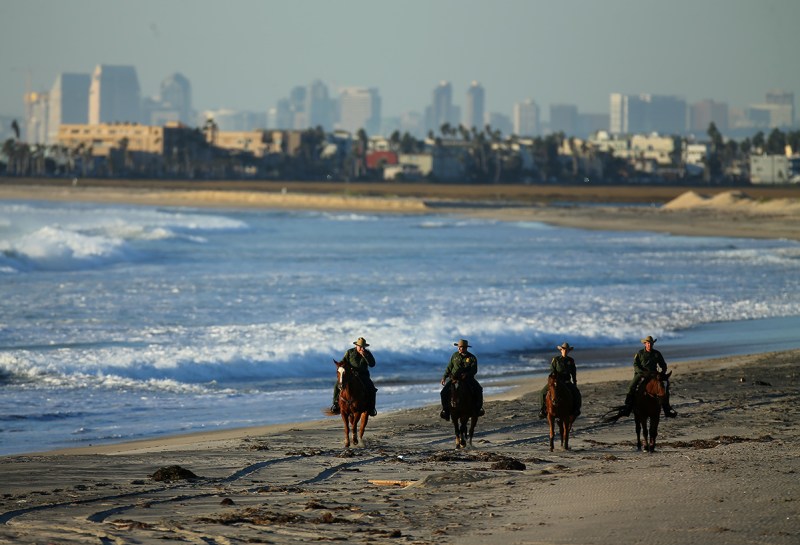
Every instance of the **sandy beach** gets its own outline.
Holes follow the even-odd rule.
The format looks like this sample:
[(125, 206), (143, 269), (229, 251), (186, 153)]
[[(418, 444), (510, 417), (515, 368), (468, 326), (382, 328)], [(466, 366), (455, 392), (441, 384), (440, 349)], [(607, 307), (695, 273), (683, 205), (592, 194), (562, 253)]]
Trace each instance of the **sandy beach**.
[[(0, 543), (303, 543), (316, 541), (496, 544), (795, 544), (800, 533), (800, 447), (800, 385), (798, 377), (799, 350), (673, 363), (672, 402), (680, 416), (661, 422), (656, 453), (636, 452), (633, 418), (605, 424), (600, 417), (610, 408), (620, 404), (633, 371), (628, 367), (582, 372), (580, 348), (574, 352), (585, 409), (574, 427), (570, 450), (549, 451), (546, 422), (537, 418), (540, 381), (514, 382), (504, 394), (488, 399), (471, 448), (455, 450), (452, 425), (438, 418), (437, 406), (382, 413), (370, 421), (363, 445), (345, 450), (341, 418), (329, 417), (306, 423), (214, 432), (0, 458)], [(306, 186), (274, 186), (273, 191), (166, 188), (2, 184), (0, 199), (43, 199), (190, 206), (337, 209), (403, 213), (460, 213), (505, 220), (541, 221), (569, 227), (623, 230), (646, 230), (694, 235), (800, 239), (799, 190), (754, 195), (721, 190), (701, 195), (681, 188), (583, 190), (565, 197), (560, 190), (511, 196), (494, 189), (446, 188), (453, 193), (399, 192), (379, 194), (353, 185), (332, 194)], [(619, 207), (622, 202), (655, 203), (661, 207)], [(670, 362), (669, 343), (656, 345)], [(555, 201), (570, 201), (567, 206), (547, 206)]]

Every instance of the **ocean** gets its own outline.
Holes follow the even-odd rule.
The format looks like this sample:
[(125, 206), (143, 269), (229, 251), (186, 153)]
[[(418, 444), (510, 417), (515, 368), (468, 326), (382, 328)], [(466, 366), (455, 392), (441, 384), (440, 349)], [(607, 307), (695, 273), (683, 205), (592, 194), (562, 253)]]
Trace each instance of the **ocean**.
[(28, 453), (190, 432), (319, 419), (330, 404), (335, 376), (334, 363), (359, 335), (367, 338), (378, 364), (372, 371), (380, 412), (437, 403), (441, 376), (458, 339), (468, 339), (480, 361), (479, 378), (489, 393), (500, 391), (504, 379), (542, 374), (559, 343), (570, 342), (579, 371), (591, 367), (628, 366), (642, 336), (654, 335), (667, 360), (800, 347), (800, 244), (795, 241), (673, 236), (646, 232), (646, 208), (640, 232), (611, 232), (558, 228), (534, 222), (505, 222), (438, 214), (408, 216), (338, 212), (206, 209), (0, 200), (0, 454)]

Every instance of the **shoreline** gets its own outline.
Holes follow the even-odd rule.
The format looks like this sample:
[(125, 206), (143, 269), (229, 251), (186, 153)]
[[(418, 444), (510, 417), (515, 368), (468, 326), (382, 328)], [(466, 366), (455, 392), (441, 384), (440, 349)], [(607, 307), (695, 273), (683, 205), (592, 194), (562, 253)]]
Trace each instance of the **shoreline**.
[[(514, 391), (486, 401), (487, 415), (480, 419), (471, 449), (454, 450), (452, 425), (439, 419), (436, 406), (379, 414), (367, 427), (364, 446), (342, 449), (342, 422), (336, 416), (313, 422), (217, 432), (39, 454), (0, 457), (0, 538), (19, 543), (110, 541), (148, 543), (170, 541), (304, 543), (320, 537), (363, 543), (389, 538), (419, 544), (458, 543), (498, 545), (509, 543), (616, 545), (641, 543), (698, 545), (720, 540), (733, 545), (763, 542), (780, 545), (793, 543), (800, 528), (800, 516), (796, 509), (800, 488), (795, 477), (800, 468), (800, 381), (797, 372), (800, 350), (672, 363), (673, 404), (680, 414), (676, 419), (662, 419), (655, 454), (636, 452), (632, 417), (614, 424), (602, 423), (601, 414), (620, 401), (632, 372), (630, 368), (582, 371), (578, 354), (578, 379), (585, 403), (571, 438), (571, 450), (548, 450), (546, 422), (536, 418), (541, 380), (527, 380)], [(160, 481), (153, 477), (170, 467), (191, 471), (197, 478)], [(640, 515), (645, 502), (657, 520)]]
[[(381, 213), (457, 215), (499, 221), (530, 221), (570, 228), (619, 231), (648, 231), (683, 236), (717, 236), (739, 238), (782, 239), (800, 241), (800, 188), (746, 188), (749, 198), (717, 206), (697, 203), (693, 206), (669, 207), (668, 203), (680, 201), (693, 188), (652, 186), (462, 186), (438, 184), (365, 184), (277, 182), (259, 184), (232, 183), (233, 189), (222, 189), (219, 183), (197, 183), (199, 189), (192, 189), (189, 183), (171, 185), (153, 183), (138, 187), (132, 182), (113, 184), (107, 181), (80, 182), (75, 187), (65, 181), (51, 180), (48, 185), (36, 180), (29, 185), (0, 181), (0, 200), (41, 200), (55, 202), (92, 202), (110, 204), (209, 208), (346, 211)], [(730, 188), (701, 188), (715, 198), (733, 193)], [(760, 206), (771, 202), (781, 205), (768, 207)]]
[[(777, 545), (793, 544), (800, 529), (796, 473), (800, 472), (800, 349), (677, 361), (666, 345), (663, 352), (673, 371), (673, 403), (680, 417), (661, 421), (656, 454), (635, 452), (632, 417), (613, 425), (601, 422), (602, 413), (621, 402), (632, 373), (631, 365), (582, 370), (580, 351), (575, 354), (584, 406), (571, 440), (572, 450), (548, 452), (546, 423), (536, 418), (541, 378), (510, 379), (508, 391), (486, 398), (487, 415), (479, 421), (472, 449), (454, 451), (452, 425), (439, 419), (436, 405), (381, 413), (367, 426), (365, 446), (343, 450), (342, 423), (338, 416), (305, 422), (191, 433), (120, 443), (0, 456), (0, 541), (27, 543), (112, 542), (162, 543), (166, 540), (211, 543), (242, 542), (306, 543), (320, 538), (366, 543), (391, 537), (418, 544), (449, 543), (496, 545), (515, 543), (611, 545), (641, 543), (698, 545), (723, 539), (733, 545), (762, 541)], [(508, 208), (504, 200), (486, 197), (487, 208), (425, 207), (424, 198), (402, 196), (292, 195), (292, 204), (281, 205), (282, 194), (268, 196), (234, 192), (159, 191), (36, 188), (0, 185), (0, 198), (226, 208), (237, 207), (284, 208), (410, 213), (451, 213), (503, 221), (536, 221), (586, 229), (647, 230), (692, 235), (800, 239), (800, 224), (792, 213), (694, 208), (683, 210), (648, 210), (646, 229), (642, 228), (641, 207), (547, 206), (528, 202)], [(180, 465), (198, 478), (156, 481), (157, 469)], [(642, 515), (641, 504), (647, 504), (656, 519)]]

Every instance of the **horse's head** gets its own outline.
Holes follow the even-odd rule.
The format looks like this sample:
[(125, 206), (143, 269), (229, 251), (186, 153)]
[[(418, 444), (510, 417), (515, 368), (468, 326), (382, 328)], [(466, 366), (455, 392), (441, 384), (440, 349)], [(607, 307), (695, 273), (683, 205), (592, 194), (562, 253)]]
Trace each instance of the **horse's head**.
[(343, 384), (345, 372), (346, 372), (346, 365), (344, 361), (338, 361), (334, 359), (334, 362), (337, 368), (337, 379), (340, 385)]
[(666, 396), (666, 382), (669, 378), (672, 372), (671, 371), (667, 373), (659, 372), (653, 376), (645, 385), (645, 393), (651, 397), (655, 397), (660, 399)]

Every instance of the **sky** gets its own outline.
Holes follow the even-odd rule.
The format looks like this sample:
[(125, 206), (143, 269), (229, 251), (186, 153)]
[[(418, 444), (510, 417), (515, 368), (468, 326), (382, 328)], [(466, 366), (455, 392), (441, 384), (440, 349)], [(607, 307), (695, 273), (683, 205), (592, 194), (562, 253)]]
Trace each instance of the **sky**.
[(780, 89), (800, 94), (800, 0), (369, 0), (132, 0), (0, 0), (0, 115), (22, 115), (24, 91), (49, 91), (59, 72), (91, 73), (97, 64), (135, 65), (143, 97), (158, 95), (161, 80), (178, 71), (191, 81), (195, 110), (237, 109), (264, 112), (289, 94), (290, 88), (321, 79), (335, 96), (343, 86), (378, 87), (384, 117), (425, 110), (439, 81), (451, 81), (454, 103), (463, 107), (470, 82), (479, 81), (486, 92), (486, 111), (511, 115), (513, 104), (531, 98), (539, 105), (546, 119), (551, 104), (577, 104), (580, 113), (608, 113), (610, 93), (680, 95), (690, 103), (709, 98), (736, 108), (764, 102), (767, 90)]

